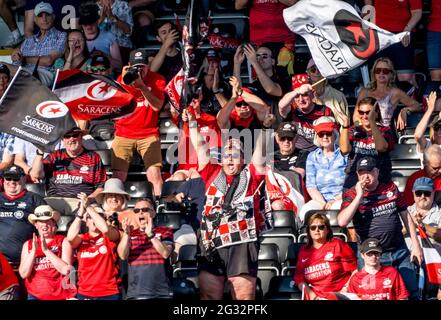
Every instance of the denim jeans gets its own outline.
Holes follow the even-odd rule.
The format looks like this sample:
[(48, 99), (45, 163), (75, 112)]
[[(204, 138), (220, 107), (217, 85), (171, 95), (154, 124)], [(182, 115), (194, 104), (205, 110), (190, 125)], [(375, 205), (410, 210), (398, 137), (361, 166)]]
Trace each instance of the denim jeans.
[[(392, 266), (396, 268), (399, 272), (402, 278), (409, 293), (409, 299), (418, 300), (418, 286), (417, 275), (413, 264), (410, 260), (410, 252), (404, 243), (403, 246), (393, 251), (385, 252), (381, 254), (380, 261), (381, 265), (386, 266)], [(357, 259), (358, 257), (358, 268), (360, 269), (364, 267), (364, 262), (358, 250)]]

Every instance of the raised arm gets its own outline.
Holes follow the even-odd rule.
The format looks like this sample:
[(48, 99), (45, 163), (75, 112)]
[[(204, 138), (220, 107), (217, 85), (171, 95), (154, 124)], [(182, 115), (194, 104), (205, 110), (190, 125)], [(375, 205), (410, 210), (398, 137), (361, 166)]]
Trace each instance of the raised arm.
[(212, 91), (215, 96), (221, 107), (222, 108), (224, 107), (227, 102), (228, 101), (223, 93), (223, 92), (220, 91), (219, 84), (220, 80), (219, 73), (219, 68), (216, 68), (215, 71), (213, 81)]
[(29, 173), (30, 176), (38, 179), (42, 179), (44, 178), (44, 174), (43, 155), (44, 155), (42, 151), (38, 149), (37, 148), (37, 152), (35, 156), (32, 164), (32, 168), (30, 172)]
[(118, 241), (120, 237), (119, 231), (112, 226), (108, 224), (107, 223), (105, 219), (92, 207), (87, 205), (86, 209), (86, 213), (88, 213), (93, 221), (98, 230), (100, 231), (112, 241)]
[[(230, 84), (232, 88), (232, 95), (230, 99), (226, 104), (218, 113), (216, 119), (217, 117), (217, 122), (220, 128), (223, 129), (228, 129), (232, 126), (229, 119), (232, 112), (233, 111), (237, 101), (240, 88), (240, 83), (236, 77), (232, 76), (230, 79)], [(244, 93), (243, 90), (242, 93)]]
[(340, 133), (339, 142), (340, 150), (343, 155), (346, 155), (350, 153), (352, 149), (350, 142), (349, 135), (350, 121), (348, 116), (339, 111), (336, 111), (336, 115), (338, 120), (342, 125), (341, 131)]
[(280, 115), (285, 119), (291, 110), (291, 105), (294, 99), (295, 93), (294, 91), (290, 91), (281, 98), (278, 105)]
[(155, 71), (153, 72), (158, 72), (162, 65), (165, 59), (167, 53), (170, 48), (177, 42), (179, 38), (179, 34), (177, 30), (171, 30), (167, 35), (158, 52), (153, 59), (150, 65), (150, 70)]
[(358, 208), (361, 202), (363, 195), (363, 191), (362, 182), (358, 181), (355, 187), (356, 193), (356, 195), (350, 204), (339, 213), (337, 219), (339, 226), (344, 227), (345, 227), (350, 223)]
[(388, 144), (386, 140), (379, 129), (376, 122), (376, 115), (377, 113), (375, 109), (376, 106), (374, 105), (369, 114), (369, 121), (372, 132), (373, 140), (374, 138), (375, 147), (378, 152), (386, 152), (388, 148)]
[(241, 66), (245, 59), (245, 55), (243, 49), (243, 45), (240, 45), (237, 49), (234, 56), (233, 75), (234, 76), (237, 78), (241, 86), (242, 86), (241, 77)]
[(415, 130), (414, 135), (416, 141), (417, 147), (417, 152), (423, 153), (426, 147), (427, 143), (425, 136), (425, 132), (429, 123), (431, 115), (435, 110), (435, 105), (437, 97), (436, 91), (432, 91), (427, 99), (426, 97), (427, 105), (427, 109), (423, 116), (419, 122)]
[(198, 125), (194, 118), (192, 114), (186, 110), (183, 111), (186, 112), (186, 117), (188, 117), (188, 125), (189, 129), (190, 139), (192, 146), (196, 152), (198, 161), (198, 171), (201, 171), (210, 161), (210, 155), (208, 145), (203, 137), (200, 133), (198, 129)]
[(268, 113), (265, 117), (263, 123), (263, 127), (258, 136), (253, 154), (251, 161), (259, 174), (265, 174), (265, 169), (267, 150), (270, 145), (270, 139), (272, 139), (271, 133), (272, 129), (266, 129), (271, 127), (275, 120), (275, 115)]
[(245, 91), (242, 91), (242, 96), (245, 102), (247, 102), (256, 112), (257, 118), (258, 116), (259, 121), (263, 122), (265, 120), (265, 116), (270, 112), (270, 107), (261, 99), (257, 96), (253, 94), (249, 93)]

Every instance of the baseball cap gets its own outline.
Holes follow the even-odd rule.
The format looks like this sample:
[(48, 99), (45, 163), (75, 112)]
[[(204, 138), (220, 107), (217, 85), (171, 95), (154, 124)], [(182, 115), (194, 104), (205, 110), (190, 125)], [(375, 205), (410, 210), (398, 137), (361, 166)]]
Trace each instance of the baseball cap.
[(25, 174), (22, 168), (18, 166), (12, 166), (3, 172), (3, 176), (6, 178), (20, 178), (25, 175)]
[(85, 133), (85, 130), (83, 130), (78, 127), (74, 127), (65, 132), (63, 136), (65, 136), (69, 134), (74, 134), (78, 133), (83, 134)]
[(133, 49), (130, 53), (129, 61), (131, 66), (142, 64), (147, 65), (149, 64), (148, 57), (149, 59), (149, 55), (146, 49), (136, 49), (134, 51)]
[(207, 60), (209, 61), (213, 60), (220, 61), (220, 57), (219, 52), (214, 49), (209, 49), (207, 52)]
[(369, 238), (362, 242), (360, 249), (360, 252), (364, 254), (369, 252), (374, 251), (382, 253), (382, 249), (380, 245), (379, 240), (375, 238)]
[(90, 66), (104, 65), (106, 69), (110, 68), (110, 60), (105, 55), (99, 54), (98, 55), (94, 55), (91, 60)]
[(53, 10), (53, 6), (52, 8), (51, 4), (45, 2), (41, 2), (37, 4), (34, 9), (34, 15), (37, 16), (41, 13), (45, 13), (50, 14), (52, 15), (54, 11)]
[(96, 3), (86, 2), (88, 3), (83, 3), (80, 5), (79, 12), (79, 24), (82, 25), (90, 25), (96, 23), (99, 19), (100, 18), (99, 11), (99, 7)]
[(292, 78), (292, 91), (296, 92), (297, 93), (304, 93), (313, 89), (310, 82), (309, 76), (306, 74), (297, 74), (299, 75), (294, 75)]
[(286, 137), (290, 137), (292, 138), (296, 137), (297, 131), (297, 129), (294, 123), (292, 122), (282, 122), (277, 129), (276, 132), (280, 138)]
[(434, 184), (433, 182), (430, 178), (426, 177), (421, 177), (417, 179), (416, 179), (413, 186), (412, 192), (419, 191), (427, 191), (432, 192), (434, 189)]
[(9, 77), (10, 77), (10, 71), (8, 67), (7, 66), (7, 65), (1, 63), (0, 66), (0, 73), (4, 73), (5, 74)]
[(376, 161), (374, 158), (370, 157), (362, 157), (357, 163), (357, 172), (362, 170), (371, 171), (376, 167)]

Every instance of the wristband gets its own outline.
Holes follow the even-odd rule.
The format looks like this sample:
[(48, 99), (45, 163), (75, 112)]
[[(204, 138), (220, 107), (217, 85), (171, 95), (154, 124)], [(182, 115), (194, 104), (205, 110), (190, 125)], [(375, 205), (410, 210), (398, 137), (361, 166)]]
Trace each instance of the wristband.
[(343, 129), (349, 129), (351, 127), (349, 126), (342, 126)]
[(83, 218), (83, 216), (81, 216), (77, 213), (76, 215), (75, 213), (75, 217), (80, 219), (81, 221)]
[(147, 239), (150, 240), (154, 238), (155, 237), (155, 233), (152, 232), (150, 235), (147, 235)]

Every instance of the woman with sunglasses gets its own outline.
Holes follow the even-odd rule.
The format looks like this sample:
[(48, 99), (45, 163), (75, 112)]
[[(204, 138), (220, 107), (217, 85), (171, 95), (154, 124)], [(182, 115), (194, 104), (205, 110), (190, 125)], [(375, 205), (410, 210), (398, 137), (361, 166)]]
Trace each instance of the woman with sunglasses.
[(314, 142), (319, 148), (309, 153), (306, 162), (306, 187), (311, 199), (301, 209), (299, 213), (299, 218), (303, 221), (306, 213), (310, 210), (335, 209), (341, 209), (343, 185), (345, 178), (345, 169), (347, 165), (347, 156), (342, 155), (338, 143), (339, 136), (337, 125), (333, 117), (324, 116), (314, 121), (314, 127), (315, 133)]
[(423, 157), (424, 151), (432, 145), (432, 144), (441, 146), (441, 115), (436, 116), (432, 123), (430, 127), (429, 139), (426, 138), (425, 133), (428, 125), (436, 106), (437, 95), (436, 91), (432, 91), (427, 99), (427, 109), (417, 126), (415, 130), (414, 135), (416, 142), (416, 152), (420, 155), (421, 163), (421, 168), (424, 168), (423, 161)]
[(67, 239), (62, 235), (56, 235), (57, 223), (60, 218), (60, 214), (48, 205), (40, 205), (28, 217), (29, 222), (34, 225), (38, 232), (38, 237), (34, 233), (32, 239), (25, 242), (22, 249), (21, 260), (19, 271), (20, 276), (25, 280), (25, 284), (28, 294), (28, 300), (64, 300), (74, 297), (76, 293), (75, 284), (68, 281), (71, 272), (72, 258), (72, 249)]
[(345, 291), (351, 276), (357, 269), (357, 261), (354, 253), (350, 246), (345, 242), (337, 238), (333, 238), (333, 234), (328, 217), (321, 213), (314, 213), (309, 218), (306, 225), (307, 239), (306, 245), (300, 249), (294, 276), (294, 280), (298, 287), (304, 294), (305, 300), (313, 300), (322, 299), (327, 293)]
[(379, 179), (383, 182), (388, 182), (391, 178), (391, 174), (392, 166), (389, 153), (393, 148), (395, 143), (391, 129), (380, 124), (381, 120), (381, 116), (377, 106), (377, 102), (375, 98), (367, 97), (357, 103), (355, 111), (357, 115), (355, 124), (350, 126), (348, 117), (340, 113), (339, 116), (343, 121), (344, 124), (342, 128), (339, 141), (341, 153), (348, 156), (348, 165), (346, 169), (346, 178), (344, 184), (344, 189), (348, 189), (352, 187), (357, 183), (356, 164), (359, 159), (368, 155), (375, 158), (380, 172)]
[(133, 210), (139, 223), (139, 228), (133, 228), (126, 217), (122, 222), (123, 233), (117, 250), (119, 257), (123, 260), (128, 260), (128, 280), (127, 299), (169, 299), (173, 297), (171, 282), (172, 269), (168, 259), (173, 250), (173, 232), (170, 228), (161, 226), (154, 226), (154, 219), (156, 215), (154, 202), (150, 199), (146, 198), (137, 201)]
[[(73, 249), (77, 249), (78, 269), (78, 291), (77, 298), (80, 300), (120, 300), (120, 294), (118, 284), (118, 270), (116, 249), (120, 236), (119, 231), (114, 227), (108, 224), (102, 215), (94, 208), (87, 204), (87, 194), (81, 193), (77, 196), (80, 200), (80, 206), (77, 214), (69, 229), (66, 237)], [(84, 234), (80, 234), (81, 223), (84, 219), (88, 232)]]
[(65, 70), (74, 69), (78, 69), (83, 71), (87, 71), (87, 68), (90, 63), (90, 55), (88, 50), (83, 32), (80, 30), (75, 29), (68, 32), (68, 34), (63, 57), (57, 59), (54, 63), (55, 69)]
[[(396, 127), (397, 130), (402, 130), (406, 127), (407, 115), (412, 112), (416, 112), (421, 110), (419, 103), (410, 97), (403, 91), (395, 86), (396, 74), (392, 61), (388, 58), (383, 57), (376, 60), (371, 71), (371, 77), (372, 81), (368, 84), (367, 88), (363, 88), (360, 92), (357, 101), (357, 103), (366, 97), (373, 97), (377, 99), (381, 115), (381, 125), (390, 127), (394, 125), (393, 118), (395, 110), (398, 104), (402, 103), (405, 107), (401, 109), (397, 120)], [(355, 111), (354, 116), (354, 122), (358, 116)]]

